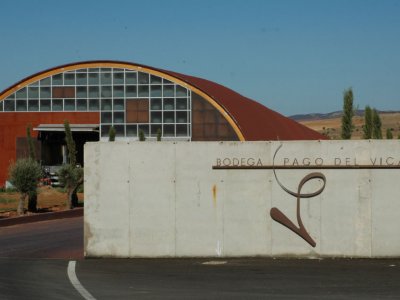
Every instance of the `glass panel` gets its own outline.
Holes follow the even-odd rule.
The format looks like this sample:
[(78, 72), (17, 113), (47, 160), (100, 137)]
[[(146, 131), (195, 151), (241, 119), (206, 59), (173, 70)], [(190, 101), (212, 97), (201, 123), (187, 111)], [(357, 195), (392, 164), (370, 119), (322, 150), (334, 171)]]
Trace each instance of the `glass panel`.
[(113, 89), (113, 97), (115, 98), (122, 97), (120, 98), (124, 97), (124, 86), (114, 86)]
[(34, 86), (38, 87), (39, 85), (39, 81), (37, 81), (32, 83), (31, 82), (30, 86)]
[(149, 95), (149, 86), (145, 85), (147, 86), (139, 86), (139, 92), (138, 96), (141, 97), (148, 97)]
[(151, 110), (161, 110), (162, 108), (162, 100), (160, 99), (151, 99)]
[(147, 73), (139, 72), (139, 74), (138, 72), (139, 76), (138, 80), (139, 84), (148, 84), (149, 82), (149, 74)]
[(124, 110), (125, 106), (124, 104), (124, 100), (122, 99), (116, 99), (114, 100), (113, 101), (113, 105), (114, 103), (113, 110)]
[(163, 96), (166, 97), (174, 97), (174, 85), (164, 85), (163, 88)]
[(13, 100), (5, 100), (4, 103), (4, 111), (15, 111), (15, 101)]
[(151, 75), (150, 78), (151, 82), (150, 80), (151, 84), (161, 84), (162, 82), (162, 78), (154, 75)]
[(89, 85), (98, 85), (99, 83), (99, 74), (97, 73), (89, 73)]
[(100, 71), (100, 69), (98, 68), (90, 68), (89, 67), (88, 72), (95, 72), (95, 73)]
[(163, 81), (164, 84), (172, 84), (174, 83), (164, 78)]
[(114, 73), (113, 76), (113, 84), (124, 84), (124, 73)]
[(114, 127), (116, 132), (116, 136), (119, 137), (124, 137), (125, 135), (125, 126), (123, 125), (115, 125)]
[(78, 99), (77, 102), (77, 110), (80, 111), (86, 111), (87, 109), (87, 99)]
[(55, 85), (63, 85), (63, 79), (62, 74), (55, 74), (57, 75), (53, 75), (52, 80), (52, 84)]
[(129, 98), (136, 97), (137, 97), (137, 87), (135, 86), (126, 86), (126, 97), (131, 97)]
[(79, 73), (76, 75), (76, 79), (77, 85), (87, 85), (87, 74), (85, 73)]
[(101, 137), (108, 137), (109, 135), (109, 131), (111, 127), (110, 125), (102, 125), (101, 128)]
[(161, 85), (152, 85), (151, 88), (151, 97), (161, 97), (162, 95)]
[(114, 112), (114, 123), (123, 123), (125, 122), (124, 117), (124, 112)]
[(101, 96), (102, 98), (106, 98), (111, 97), (111, 86), (102, 86), (101, 89)]
[(75, 100), (73, 99), (64, 99), (64, 110), (67, 111), (75, 111)]
[(17, 100), (16, 103), (16, 111), (27, 111), (27, 101), (25, 100)]
[(103, 72), (111, 72), (111, 68), (101, 68), (100, 71)]
[(51, 109), (51, 100), (40, 100), (40, 111), (50, 111)]
[(168, 137), (175, 136), (175, 126), (173, 125), (163, 125), (163, 136)]
[(99, 98), (99, 87), (97, 86), (90, 86), (89, 89), (89, 97), (92, 98)]
[(136, 137), (137, 135), (137, 125), (127, 125), (126, 128), (126, 135), (129, 137)]
[(63, 109), (63, 100), (56, 99), (58, 100), (52, 100), (52, 111), (62, 111)]
[(15, 94), (16, 93), (12, 94), (5, 99), (7, 100), (15, 100)]
[(89, 99), (89, 110), (92, 111), (99, 111), (100, 109), (99, 100), (97, 99)]
[(176, 136), (188, 136), (188, 134), (187, 125), (176, 125)]
[(24, 88), (20, 89), (20, 90), (16, 92), (16, 98), (19, 99), (26, 99), (27, 97), (27, 89), (25, 88)]
[(102, 99), (101, 102), (101, 110), (112, 110), (112, 104), (111, 99)]
[(75, 74), (71, 73), (65, 73), (64, 76), (64, 85), (75, 85)]
[(126, 84), (137, 84), (137, 74), (136, 72), (134, 73), (127, 73), (125, 74), (126, 78)]
[(187, 97), (187, 90), (184, 88), (180, 86), (176, 86), (176, 97)]
[(160, 112), (151, 112), (151, 123), (162, 123), (162, 113)]
[(87, 98), (87, 87), (77, 87), (77, 98)]
[(162, 133), (161, 125), (151, 125), (151, 136), (153, 137), (157, 137), (158, 133), (159, 130)]
[(50, 86), (51, 84), (51, 77), (49, 77), (42, 79), (40, 82), (40, 86)]
[(168, 98), (166, 99), (164, 99), (164, 103), (163, 108), (165, 110), (173, 110), (175, 109), (174, 100), (175, 99)]
[(141, 130), (142, 131), (143, 131), (145, 136), (148, 136), (149, 134), (149, 125), (139, 125), (138, 132)]
[(4, 102), (2, 101), (0, 101), (0, 111), (3, 111), (3, 106)]
[(33, 99), (38, 99), (39, 97), (39, 88), (37, 87), (29, 87), (28, 90), (28, 98)]
[(176, 113), (172, 112), (164, 112), (163, 114), (164, 118), (163, 119), (163, 123), (175, 123), (175, 118), (174, 114)]
[(180, 111), (176, 112), (176, 123), (187, 123), (188, 119), (187, 121), (187, 112), (183, 112)]
[(101, 84), (103, 85), (107, 84), (111, 84), (111, 73), (101, 73)]
[(40, 98), (51, 98), (51, 88), (49, 87), (41, 87), (40, 90)]
[(187, 104), (187, 99), (185, 98), (178, 98), (180, 99), (176, 99), (176, 109), (179, 110), (184, 110), (188, 109)]
[(39, 111), (39, 101), (37, 100), (29, 100), (28, 103), (28, 110), (31, 111)]
[(110, 112), (102, 112), (101, 115), (101, 123), (112, 123), (112, 113)]

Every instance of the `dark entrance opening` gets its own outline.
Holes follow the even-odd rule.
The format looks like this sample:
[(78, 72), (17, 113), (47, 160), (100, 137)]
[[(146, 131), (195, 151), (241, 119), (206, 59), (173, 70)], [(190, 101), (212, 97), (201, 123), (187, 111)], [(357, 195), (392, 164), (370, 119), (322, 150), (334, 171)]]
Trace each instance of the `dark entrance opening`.
[[(66, 144), (65, 139), (65, 133), (57, 131), (41, 131), (39, 135), (39, 139), (41, 143), (41, 159), (42, 165), (47, 166), (55, 166), (64, 164), (68, 162), (68, 156)], [(77, 154), (76, 153), (77, 162), (81, 167), (84, 163), (83, 159), (84, 153), (83, 149), (86, 142), (99, 141), (99, 132), (72, 132), (73, 138), (75, 142)]]
[[(64, 124), (41, 124), (33, 130), (39, 131), (38, 138), (41, 150), (40, 158), (42, 166), (59, 166), (68, 163), (68, 154), (65, 139)], [(76, 152), (77, 164), (83, 167), (83, 150), (85, 142), (99, 141), (99, 124), (70, 124), (72, 135), (76, 145)]]

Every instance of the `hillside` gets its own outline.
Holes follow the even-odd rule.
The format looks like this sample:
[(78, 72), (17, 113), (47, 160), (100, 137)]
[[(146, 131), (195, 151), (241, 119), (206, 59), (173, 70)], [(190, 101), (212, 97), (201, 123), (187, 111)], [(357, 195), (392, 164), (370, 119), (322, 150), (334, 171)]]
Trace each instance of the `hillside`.
[[(298, 115), (290, 117), (300, 123), (308, 127), (321, 133), (326, 134), (332, 139), (340, 139), (341, 127), (341, 112), (332, 112), (334, 113), (322, 114), (318, 114)], [(382, 124), (382, 133), (384, 138), (386, 138), (386, 131), (388, 127), (392, 132), (394, 140), (400, 135), (400, 112), (378, 112), (381, 118)], [(362, 127), (364, 123), (363, 111), (357, 111), (356, 116), (352, 118), (355, 128), (353, 132), (352, 139), (362, 139), (363, 132)]]

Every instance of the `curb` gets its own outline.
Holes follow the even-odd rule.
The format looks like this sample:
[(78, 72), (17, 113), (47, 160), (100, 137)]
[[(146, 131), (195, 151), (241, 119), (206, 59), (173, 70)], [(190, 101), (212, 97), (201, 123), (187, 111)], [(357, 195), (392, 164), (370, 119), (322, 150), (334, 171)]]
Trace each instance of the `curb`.
[(58, 212), (54, 212), (42, 213), (33, 215), (17, 217), (13, 217), (4, 219), (0, 219), (0, 227), (4, 227), (22, 224), (37, 222), (52, 220), (58, 219), (71, 218), (83, 216), (84, 208), (77, 208)]

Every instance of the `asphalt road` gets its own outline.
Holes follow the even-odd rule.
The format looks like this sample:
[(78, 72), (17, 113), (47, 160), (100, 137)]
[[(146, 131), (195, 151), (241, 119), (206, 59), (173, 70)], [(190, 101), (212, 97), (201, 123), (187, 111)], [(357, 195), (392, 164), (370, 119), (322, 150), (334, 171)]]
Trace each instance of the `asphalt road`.
[[(75, 273), (82, 286), (96, 299), (326, 299), (400, 299), (400, 259), (389, 259), (375, 260), (327, 259), (319, 260), (254, 258), (217, 260), (204, 258), (187, 259), (80, 259), (82, 254), (82, 218), (68, 219), (0, 228), (0, 299), (84, 299), (71, 283), (67, 271), (71, 259), (77, 261)], [(51, 257), (56, 259), (42, 259)]]
[(83, 259), (83, 217), (77, 217), (75, 218), (70, 218), (40, 222), (24, 224), (6, 227), (0, 227), (0, 257), (31, 258), (50, 258), (73, 259)]

